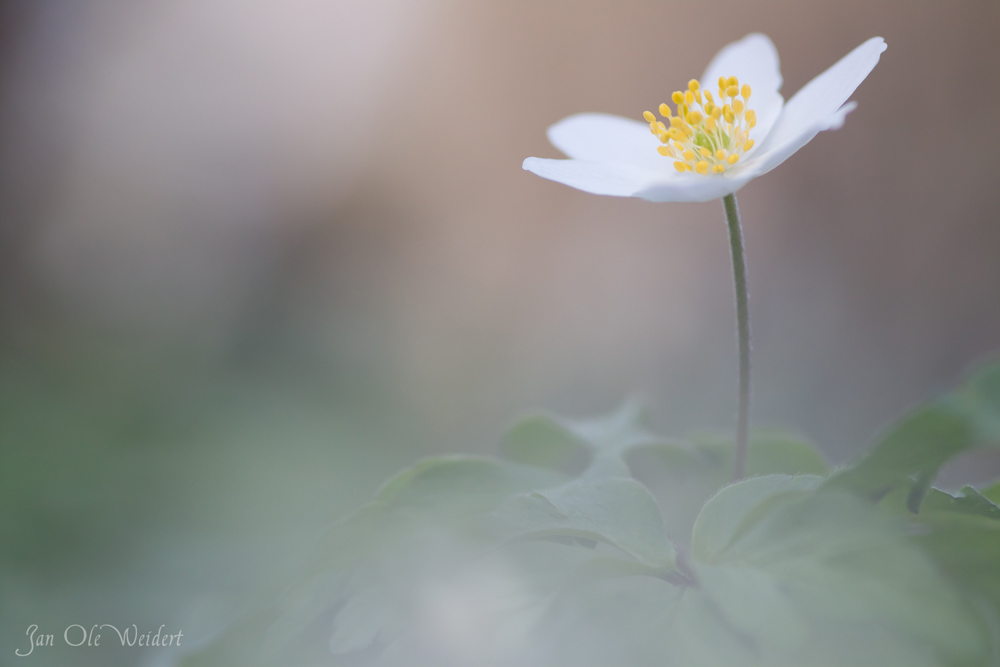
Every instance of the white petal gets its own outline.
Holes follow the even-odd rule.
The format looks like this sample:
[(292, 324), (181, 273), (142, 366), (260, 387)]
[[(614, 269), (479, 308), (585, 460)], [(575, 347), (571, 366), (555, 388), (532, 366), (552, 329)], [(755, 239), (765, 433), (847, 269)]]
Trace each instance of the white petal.
[(617, 196), (633, 196), (656, 202), (702, 202), (720, 198), (737, 190), (747, 183), (753, 176), (747, 169), (735, 170), (724, 175), (703, 175), (691, 173), (664, 172), (661, 168), (654, 171), (620, 162), (604, 162), (577, 160), (545, 159), (530, 157), (523, 162), (523, 168), (537, 175), (593, 194)]
[(658, 155), (656, 148), (662, 144), (651, 132), (648, 123), (612, 115), (593, 113), (582, 113), (565, 118), (549, 128), (547, 134), (551, 143), (570, 158), (591, 161), (614, 161), (628, 163), (652, 169), (664, 169), (665, 157)]
[(653, 181), (640, 190), (633, 195), (653, 202), (703, 202), (719, 199), (738, 190), (753, 178), (753, 174), (745, 170), (719, 175), (714, 174), (704, 175), (687, 172), (668, 179)]
[(706, 70), (701, 81), (703, 88), (716, 92), (719, 77), (737, 76), (741, 85), (747, 82), (751, 87), (751, 98), (748, 107), (753, 109), (757, 116), (757, 124), (751, 135), (758, 144), (765, 138), (781, 112), (783, 99), (779, 92), (782, 82), (777, 51), (769, 38), (762, 34), (754, 33), (724, 47), (713, 59)]
[(523, 168), (539, 176), (594, 194), (617, 196), (632, 196), (646, 185), (656, 174), (648, 169), (622, 162), (580, 160), (548, 159), (530, 157), (524, 160)]
[(855, 107), (844, 103), (878, 63), (880, 55), (886, 48), (884, 40), (877, 36), (865, 42), (810, 82), (791, 98), (785, 106), (777, 122), (755, 157), (753, 168), (757, 175), (774, 168), (809, 141), (820, 131), (839, 128), (843, 123), (845, 115)]

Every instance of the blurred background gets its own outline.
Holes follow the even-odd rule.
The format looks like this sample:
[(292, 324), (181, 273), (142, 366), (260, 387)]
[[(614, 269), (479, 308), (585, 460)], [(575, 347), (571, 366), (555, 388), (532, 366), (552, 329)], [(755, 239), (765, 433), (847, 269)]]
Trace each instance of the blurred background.
[[(492, 453), (505, 425), (526, 411), (544, 407), (571, 416), (600, 415), (634, 394), (648, 400), (656, 429), (672, 435), (731, 430), (737, 401), (732, 271), (721, 204), (655, 204), (583, 194), (520, 170), (525, 156), (558, 157), (544, 129), (571, 112), (602, 111), (637, 118), (701, 72), (717, 49), (753, 30), (768, 33), (781, 53), (785, 98), (867, 38), (884, 36), (890, 48), (853, 98), (860, 104), (841, 131), (822, 134), (781, 167), (739, 192), (748, 250), (754, 343), (754, 424), (789, 428), (816, 442), (835, 465), (860, 454), (883, 427), (910, 406), (954, 384), (968, 365), (1000, 349), (1000, 222), (995, 208), (1000, 105), (1000, 4), (980, 2), (534, 2), (186, 0), (163, 2), (25, 0), (0, 2), (0, 664), (168, 665), (166, 650), (60, 647), (64, 627), (105, 623), (184, 631), (186, 647), (201, 644), (242, 609), (273, 594), (325, 527), (369, 498), (385, 476), (423, 456), (446, 452)], [(1000, 472), (1000, 460), (959, 460), (944, 481), (981, 481)], [(56, 648), (15, 659), (30, 624), (57, 635)]]

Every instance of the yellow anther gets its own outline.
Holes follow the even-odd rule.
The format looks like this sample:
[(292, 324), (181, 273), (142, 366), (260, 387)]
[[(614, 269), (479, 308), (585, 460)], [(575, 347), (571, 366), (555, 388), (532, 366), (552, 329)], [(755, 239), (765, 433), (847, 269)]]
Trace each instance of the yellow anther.
[(749, 132), (757, 123), (756, 113), (747, 106), (751, 93), (750, 85), (745, 84), (741, 87), (737, 77), (719, 77), (718, 99), (712, 92), (704, 89), (696, 78), (689, 81), (686, 89), (673, 92), (670, 98), (676, 106), (675, 113), (667, 103), (659, 104), (658, 109), (663, 121), (659, 121), (652, 112), (647, 111), (642, 114), (649, 123), (651, 131), (660, 141), (657, 151), (662, 156), (674, 158), (673, 165), (678, 172), (696, 172), (703, 175), (723, 173), (738, 162), (742, 153), (751, 149), (755, 142), (749, 138)]

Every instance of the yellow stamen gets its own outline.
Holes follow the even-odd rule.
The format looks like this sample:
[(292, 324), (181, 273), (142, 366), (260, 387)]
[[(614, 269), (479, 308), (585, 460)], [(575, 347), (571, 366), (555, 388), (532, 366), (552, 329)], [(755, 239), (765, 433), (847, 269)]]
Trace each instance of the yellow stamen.
[(643, 116), (649, 123), (651, 131), (660, 140), (656, 150), (662, 156), (674, 158), (673, 165), (678, 172), (692, 171), (702, 175), (721, 174), (738, 162), (743, 154), (754, 146), (754, 141), (748, 137), (757, 122), (756, 113), (747, 106), (751, 93), (749, 84), (740, 85), (739, 80), (734, 77), (720, 77), (718, 99), (695, 79), (688, 82), (687, 89), (673, 92), (670, 98), (676, 106), (675, 113), (666, 102), (657, 106), (663, 121), (658, 121), (652, 112), (644, 112)]

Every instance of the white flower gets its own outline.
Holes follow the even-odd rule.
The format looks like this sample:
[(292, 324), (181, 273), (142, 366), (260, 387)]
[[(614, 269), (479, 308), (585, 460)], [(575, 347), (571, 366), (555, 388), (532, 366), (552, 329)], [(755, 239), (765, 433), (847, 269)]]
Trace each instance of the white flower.
[[(782, 81), (776, 49), (766, 35), (752, 34), (723, 48), (708, 66), (701, 83), (692, 79), (687, 90), (673, 93), (676, 112), (664, 103), (659, 108), (662, 120), (645, 111), (646, 123), (606, 114), (586, 113), (569, 116), (548, 129), (550, 142), (572, 159), (526, 158), (522, 167), (540, 176), (595, 194), (638, 197), (655, 202), (674, 201), (700, 202), (724, 197), (784, 161), (821, 131), (840, 128), (855, 103), (844, 103), (872, 70), (887, 46), (879, 36), (866, 41), (801, 89), (786, 104), (779, 92)], [(718, 84), (715, 96), (707, 88)]]

